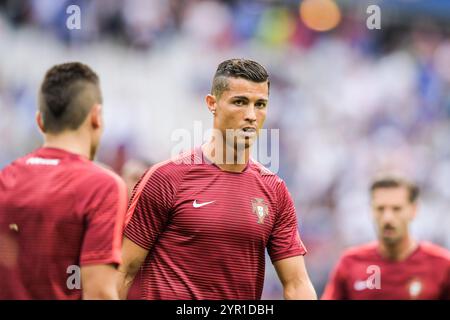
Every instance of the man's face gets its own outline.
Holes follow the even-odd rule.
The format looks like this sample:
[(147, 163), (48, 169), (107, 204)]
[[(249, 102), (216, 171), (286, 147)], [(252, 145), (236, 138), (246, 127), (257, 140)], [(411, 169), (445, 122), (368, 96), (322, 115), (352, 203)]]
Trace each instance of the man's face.
[(416, 212), (416, 204), (409, 201), (409, 192), (407, 188), (403, 187), (394, 187), (390, 188), (384, 188), (374, 189), (372, 196), (372, 212), (377, 228), (378, 238), (386, 244), (391, 245), (395, 244), (402, 240), (409, 232), (409, 224), (415, 216)]
[(216, 112), (214, 120), (214, 128), (220, 130), (225, 138), (227, 129), (231, 129), (236, 137), (236, 141), (230, 141), (226, 140), (226, 143), (234, 147), (238, 144), (244, 144), (244, 148), (249, 148), (256, 138), (265, 121), (267, 108), (269, 91), (267, 82), (259, 83), (240, 78), (228, 78), (228, 87), (216, 101)]

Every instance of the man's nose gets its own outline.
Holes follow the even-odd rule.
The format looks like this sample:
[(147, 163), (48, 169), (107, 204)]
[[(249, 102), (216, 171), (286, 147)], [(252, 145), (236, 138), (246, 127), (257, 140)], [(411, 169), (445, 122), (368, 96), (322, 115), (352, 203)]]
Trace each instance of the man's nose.
[(394, 216), (393, 211), (389, 209), (385, 209), (382, 215), (382, 221), (385, 223), (391, 222), (392, 221)]
[(249, 122), (255, 122), (256, 120), (256, 114), (254, 105), (250, 104), (246, 109), (245, 120)]

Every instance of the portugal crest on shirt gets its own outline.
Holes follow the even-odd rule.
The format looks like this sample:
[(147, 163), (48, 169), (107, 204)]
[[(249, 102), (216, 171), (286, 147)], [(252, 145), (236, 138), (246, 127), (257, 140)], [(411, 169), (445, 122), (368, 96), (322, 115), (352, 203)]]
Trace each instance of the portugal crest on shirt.
[(258, 224), (264, 224), (264, 221), (266, 217), (267, 217), (269, 213), (268, 209), (268, 205), (264, 202), (264, 199), (259, 198), (255, 198), (253, 199), (252, 200), (252, 206), (253, 212), (257, 215), (258, 219)]
[(411, 299), (417, 299), (421, 292), (422, 292), (423, 286), (422, 282), (419, 279), (415, 278), (411, 280), (408, 285), (409, 294)]

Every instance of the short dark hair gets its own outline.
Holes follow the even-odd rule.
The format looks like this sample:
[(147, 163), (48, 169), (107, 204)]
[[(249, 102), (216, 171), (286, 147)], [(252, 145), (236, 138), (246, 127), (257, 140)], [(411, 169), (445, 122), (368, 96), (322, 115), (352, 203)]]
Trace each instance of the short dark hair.
[(211, 94), (215, 95), (216, 97), (220, 97), (222, 93), (228, 89), (228, 83), (227, 78), (241, 78), (255, 82), (260, 83), (268, 81), (268, 88), (270, 88), (269, 76), (265, 68), (260, 64), (254, 61), (246, 59), (230, 59), (220, 63), (218, 67), (214, 76), (212, 85)]
[(42, 115), (44, 131), (51, 133), (58, 133), (67, 129), (72, 130), (76, 130), (83, 122), (94, 104), (102, 103), (101, 93), (98, 75), (87, 65), (77, 62), (71, 62), (53, 66), (52, 68), (48, 70), (41, 85), (39, 95), (39, 109)]
[(409, 201), (412, 203), (416, 202), (420, 192), (419, 187), (413, 182), (401, 177), (391, 176), (385, 176), (374, 179), (370, 187), (370, 191), (372, 195), (376, 189), (387, 188), (393, 188), (404, 187), (408, 190), (409, 194)]

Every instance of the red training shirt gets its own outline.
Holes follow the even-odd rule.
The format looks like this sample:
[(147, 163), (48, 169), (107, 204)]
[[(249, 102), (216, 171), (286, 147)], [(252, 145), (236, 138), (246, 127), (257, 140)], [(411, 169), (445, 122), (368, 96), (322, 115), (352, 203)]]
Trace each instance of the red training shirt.
[[(342, 256), (331, 276), (322, 298), (328, 300), (355, 300), (359, 299), (370, 300), (382, 300), (433, 299), (450, 299), (450, 251), (428, 242), (421, 242), (413, 253), (401, 261), (390, 261), (382, 257), (379, 252), (378, 243), (375, 242), (350, 249)], [(377, 269), (379, 270), (378, 289), (375, 285)]]
[(284, 182), (257, 162), (250, 161), (243, 172), (237, 173), (224, 171), (204, 158), (200, 147), (177, 158), (157, 164), (146, 173), (136, 187), (129, 208), (128, 215), (133, 215), (125, 230), (125, 235), (133, 242), (150, 251), (143, 265), (141, 277), (143, 299), (260, 299), (262, 293), (265, 270), (265, 247), (273, 261), (306, 254), (306, 250), (301, 241), (298, 230), (296, 213), (293, 202)]
[(0, 172), (0, 299), (81, 299), (81, 290), (76, 288), (76, 280), (68, 278), (77, 272), (73, 266), (82, 266), (94, 264), (119, 264), (121, 260), (121, 243), (126, 207), (126, 187), (122, 180), (111, 172), (96, 165), (84, 157), (57, 148), (40, 148), (32, 153), (15, 161)]

